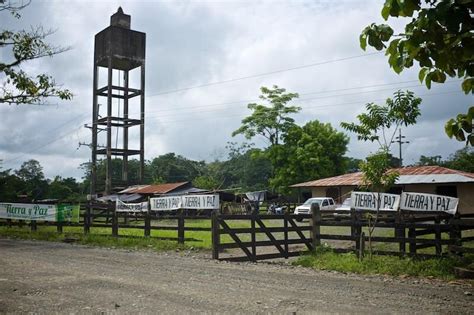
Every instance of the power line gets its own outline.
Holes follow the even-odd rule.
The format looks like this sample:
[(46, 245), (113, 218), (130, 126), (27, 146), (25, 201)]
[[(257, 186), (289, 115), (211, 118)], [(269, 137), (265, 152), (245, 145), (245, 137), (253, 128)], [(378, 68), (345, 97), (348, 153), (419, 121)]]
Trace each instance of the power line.
[[(34, 149), (24, 153), (14, 158), (3, 161), (5, 163), (12, 162), (10, 161), (16, 160), (28, 154), (38, 151), (38, 150), (51, 144), (64, 138), (79, 129), (75, 128), (75, 129), (53, 140)], [(320, 108), (329, 107), (350, 105), (355, 104), (359, 104), (364, 101), (358, 101), (354, 102), (348, 102), (344, 103), (323, 105), (311, 106), (305, 106), (302, 110), (309, 108)], [(301, 99), (304, 100), (312, 100), (322, 98), (342, 96), (348, 95), (361, 94), (366, 92), (361, 92), (355, 93), (328, 96), (316, 98)], [(418, 96), (432, 96), (445, 94), (458, 93), (457, 89), (456, 91), (452, 91), (436, 93), (424, 94)], [(58, 126), (50, 130), (51, 131), (58, 129), (64, 125), (77, 118), (84, 116), (89, 114), (84, 114), (75, 117)], [(185, 119), (183, 120), (177, 120), (161, 121), (160, 123), (164, 124), (173, 123), (179, 122), (190, 121), (190, 119)], [(217, 116), (217, 118), (231, 118), (235, 117), (235, 113), (234, 115)], [(316, 92), (306, 93), (304, 95), (314, 94), (318, 93), (322, 93), (325, 91)], [(386, 99), (375, 99), (377, 100), (372, 100), (373, 102), (378, 101), (382, 101)], [(374, 91), (367, 91), (370, 92), (376, 92), (381, 90), (376, 90)], [(161, 116), (151, 116), (152, 118), (157, 117), (163, 117)], [(353, 89), (357, 89), (355, 88), (348, 88), (344, 90)], [(405, 82), (412, 82), (417, 80), (407, 81)], [(236, 102), (227, 102), (230, 103), (238, 103)], [(209, 117), (214, 119), (216, 116), (212, 117)], [(454, 80), (449, 82), (455, 82)], [(396, 83), (390, 83), (392, 85)], [(211, 110), (206, 112), (212, 112)], [(82, 128), (82, 122), (80, 128)], [(211, 105), (213, 106), (217, 104)]]
[[(212, 107), (216, 107), (226, 105), (256, 102), (260, 99), (247, 99), (245, 100), (241, 100), (233, 101), (218, 103), (207, 104), (195, 106), (186, 106), (164, 109), (153, 111), (147, 111), (147, 117), (156, 117), (154, 116), (148, 116), (148, 114), (153, 113), (175, 112), (178, 110), (182, 110), (200, 108)], [(304, 93), (297, 93), (300, 95), (308, 95), (330, 93), (340, 91), (356, 90), (374, 87), (394, 85), (407, 83), (420, 82), (417, 80), (409, 80), (411, 81), (393, 82), (395, 83), (379, 84), (347, 88), (330, 90), (324, 91), (308, 92)], [(351, 94), (339, 94), (328, 96), (320, 97), (323, 98), (350, 95), (355, 95), (359, 94), (383, 91), (392, 89), (377, 89), (379, 90), (363, 91)], [(423, 84), (406, 86), (395, 87), (398, 89), (416, 87), (423, 87)], [(460, 82), (462, 80), (455, 80), (446, 82), (444, 84)], [(306, 100), (312, 100), (318, 98), (306, 98), (302, 99), (298, 99), (299, 101)]]
[[(306, 106), (302, 109), (304, 110), (310, 108), (321, 108), (339, 106), (351, 105), (356, 104), (360, 104), (363, 102), (370, 102), (383, 101), (386, 99), (384, 98), (382, 99), (378, 99), (367, 101), (359, 101), (343, 103), (335, 104), (320, 105)], [(416, 96), (424, 97), (428, 97), (432, 96), (448, 94), (459, 93), (459, 92), (460, 91), (456, 90), (455, 91), (451, 91), (436, 93), (424, 94), (418, 95)], [(199, 118), (201, 120), (205, 119), (226, 118), (233, 118), (237, 116), (242, 117), (246, 116), (246, 114), (240, 114), (242, 115), (234, 114), (233, 115), (215, 116), (211, 117)], [(176, 120), (160, 121), (161, 124), (166, 124), (180, 122), (195, 121), (196, 119), (194, 118), (192, 119), (184, 119)]]
[(155, 96), (175, 93), (189, 90), (199, 88), (217, 85), (253, 78), (271, 75), (274, 74), (306, 68), (318, 66), (326, 64), (339, 62), (354, 59), (370, 56), (383, 53), (381, 52), (374, 52), (360, 55), (352, 56), (331, 60), (319, 62), (314, 63), (295, 67), (276, 70), (264, 73), (250, 75), (236, 78), (207, 83), (199, 85), (182, 88), (149, 94), (148, 96)]
[(50, 141), (24, 153), (15, 157), (4, 161), (6, 163), (17, 160), (26, 155), (29, 154), (33, 153), (54, 143), (64, 138), (77, 131), (81, 130), (83, 127), (82, 123), (79, 127), (77, 127), (70, 131), (57, 138)]
[[(358, 95), (378, 92), (385, 91), (393, 90), (393, 88), (388, 88), (384, 89), (381, 89), (351, 93), (339, 94), (329, 95), (309, 98), (295, 99), (294, 102), (301, 102), (319, 99), (323, 99), (337, 97), (341, 97)], [(178, 110), (198, 109), (199, 108), (215, 107), (237, 103), (240, 104), (246, 101), (236, 101), (232, 102), (194, 106), (190, 106), (171, 109), (167, 109), (162, 111), (155, 111), (151, 113), (158, 113), (171, 111), (175, 112)], [(181, 115), (183, 113), (169, 113), (171, 114), (149, 115), (146, 118), (167, 117)], [(408, 86), (402, 86), (396, 88), (398, 89), (423, 87), (423, 85), (412, 85)], [(315, 92), (311, 93), (300, 94), (305, 95), (320, 94), (320, 92)], [(199, 113), (204, 112), (209, 112), (216, 111), (216, 109), (212, 110), (208, 110), (204, 111), (200, 110)], [(457, 82), (455, 81), (449, 81), (452, 82)], [(350, 88), (353, 90), (354, 88)]]

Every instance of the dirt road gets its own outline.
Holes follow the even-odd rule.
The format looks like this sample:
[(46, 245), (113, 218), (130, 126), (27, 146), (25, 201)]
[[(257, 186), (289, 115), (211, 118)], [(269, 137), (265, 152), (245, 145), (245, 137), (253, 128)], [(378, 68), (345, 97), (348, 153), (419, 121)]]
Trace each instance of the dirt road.
[(259, 263), (246, 263), (240, 264), (212, 261), (206, 254), (190, 252), (182, 253), (160, 253), (97, 248), (57, 243), (0, 239), (0, 312), (81, 313), (117, 312), (122, 313), (154, 313), (158, 312), (175, 313), (208, 312), (279, 313), (354, 312), (387, 313), (412, 313), (416, 312), (469, 313), (474, 311), (473, 289), (466, 284), (450, 284), (439, 281), (408, 279), (394, 279), (381, 276), (368, 277), (331, 272), (319, 271), (279, 264)]

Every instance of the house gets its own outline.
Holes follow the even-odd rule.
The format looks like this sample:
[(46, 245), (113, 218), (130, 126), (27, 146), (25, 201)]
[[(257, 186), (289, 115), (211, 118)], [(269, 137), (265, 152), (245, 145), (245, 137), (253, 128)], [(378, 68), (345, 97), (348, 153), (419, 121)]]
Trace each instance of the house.
[(193, 187), (190, 182), (179, 182), (177, 183), (171, 183), (147, 185), (134, 185), (120, 191), (115, 194), (104, 196), (97, 199), (97, 200), (106, 202), (107, 201), (114, 201), (118, 198), (120, 200), (124, 202), (136, 202), (145, 200), (149, 197), (154, 197), (168, 195), (190, 194), (197, 193), (201, 193), (207, 191), (205, 190)]
[[(400, 194), (403, 191), (436, 194), (449, 196), (459, 198), (458, 212), (463, 214), (468, 213), (474, 213), (474, 173), (469, 173), (438, 166), (415, 166), (395, 169), (400, 175), (395, 185), (387, 192)], [(362, 184), (362, 172), (357, 172), (348, 174), (296, 184), (291, 187), (300, 189), (304, 198), (324, 196), (331, 197), (339, 203), (349, 196), (352, 191), (358, 189)]]

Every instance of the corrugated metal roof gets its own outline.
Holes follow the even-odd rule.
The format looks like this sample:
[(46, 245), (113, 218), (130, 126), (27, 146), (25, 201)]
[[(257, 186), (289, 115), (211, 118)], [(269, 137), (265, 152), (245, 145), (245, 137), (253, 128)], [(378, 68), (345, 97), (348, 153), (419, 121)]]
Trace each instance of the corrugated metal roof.
[[(399, 172), (400, 176), (396, 184), (407, 184), (430, 183), (447, 183), (470, 182), (474, 182), (474, 173), (469, 173), (460, 171), (438, 166), (417, 166), (415, 167), (408, 167), (393, 169)], [(341, 186), (357, 186), (362, 185), (362, 172), (357, 172), (348, 174), (301, 183), (290, 186), (293, 187), (318, 187)]]
[(178, 188), (189, 184), (189, 182), (181, 182), (177, 183), (170, 183), (154, 185), (141, 185), (133, 186), (119, 192), (120, 193), (126, 193), (131, 194), (129, 193), (142, 194), (165, 194), (170, 192)]

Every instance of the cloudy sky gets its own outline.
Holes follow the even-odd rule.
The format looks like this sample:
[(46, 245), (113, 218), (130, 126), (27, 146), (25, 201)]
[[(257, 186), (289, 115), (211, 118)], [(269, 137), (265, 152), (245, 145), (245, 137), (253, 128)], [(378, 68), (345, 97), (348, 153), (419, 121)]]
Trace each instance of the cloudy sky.
[[(300, 98), (292, 103), (303, 108), (295, 118), (299, 125), (315, 119), (330, 123), (338, 129), (341, 121), (353, 121), (368, 102), (382, 103), (398, 89), (410, 90), (423, 99), (421, 117), (417, 125), (402, 129), (410, 143), (403, 147), (405, 164), (415, 163), (421, 155), (440, 155), (445, 158), (464, 145), (446, 137), (443, 126), (446, 120), (467, 109), (474, 99), (461, 93), (460, 82), (455, 80), (427, 89), (417, 81), (417, 67), (398, 75), (390, 69), (385, 56), (369, 48), (366, 53), (359, 48), (358, 37), (361, 30), (372, 22), (381, 23), (380, 11), (384, 1), (174, 1), (34, 1), (21, 12), (22, 18), (18, 20), (0, 11), (1, 28), (18, 30), (40, 25), (57, 31), (48, 39), (51, 43), (72, 47), (66, 53), (24, 64), (21, 68), (32, 73), (48, 73), (74, 93), (74, 100), (65, 102), (49, 99), (49, 106), (0, 105), (0, 157), (3, 169), (15, 169), (28, 159), (40, 160), (46, 176), (82, 177), (82, 171), (77, 167), (90, 159), (90, 148), (77, 144), (91, 142), (91, 132), (83, 126), (91, 123), (93, 53), (94, 35), (109, 25), (111, 16), (120, 5), (132, 18), (132, 29), (145, 32), (147, 37), (146, 58), (146, 129), (145, 150), (147, 159), (173, 151), (190, 159), (203, 160), (225, 159), (227, 141), (245, 141), (240, 137), (231, 138), (231, 132), (239, 127), (241, 119), (250, 113), (246, 105), (258, 99), (260, 86), (276, 85), (300, 94)], [(347, 156), (362, 158), (377, 149), (375, 144), (362, 143), (352, 136)], [(130, 148), (139, 148), (136, 139), (130, 141)], [(399, 30), (403, 21), (390, 20)], [(256, 146), (264, 146), (264, 141), (255, 139)], [(139, 108), (133, 105), (130, 112), (137, 113)], [(398, 147), (393, 147), (393, 153), (398, 156)], [(1, 58), (9, 58), (3, 50)]]

